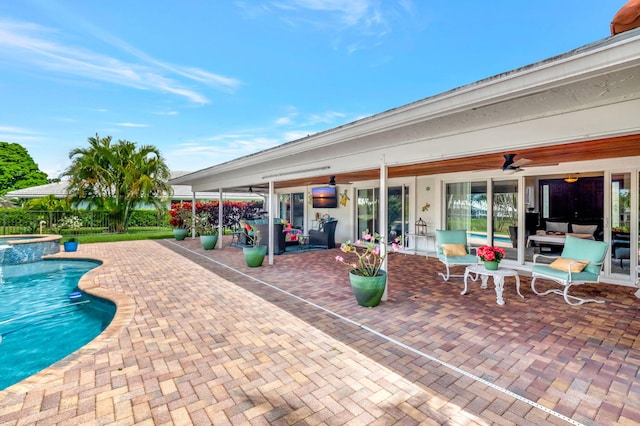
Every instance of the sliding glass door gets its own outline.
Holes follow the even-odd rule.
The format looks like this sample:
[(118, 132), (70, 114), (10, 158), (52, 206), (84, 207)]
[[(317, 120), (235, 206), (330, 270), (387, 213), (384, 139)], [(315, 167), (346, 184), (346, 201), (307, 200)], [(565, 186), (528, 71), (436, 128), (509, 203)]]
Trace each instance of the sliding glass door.
[[(404, 236), (408, 229), (408, 214), (409, 210), (408, 197), (408, 187), (404, 186), (389, 187), (387, 192), (388, 194), (387, 202), (388, 206), (387, 215), (387, 225), (386, 229), (387, 235), (391, 238)], [(379, 188), (357, 189), (357, 221), (356, 228), (358, 238), (364, 231), (375, 232), (379, 232)]]
[(465, 230), (467, 231), (470, 244), (475, 247), (488, 244), (487, 221), (489, 211), (487, 201), (487, 181), (478, 181), (476, 182), (467, 182), (451, 183), (446, 185), (446, 229), (451, 230)]
[(285, 219), (296, 229), (303, 229), (304, 225), (304, 193), (293, 193), (289, 194), (280, 194), (280, 218)]
[(506, 259), (517, 260), (518, 234), (518, 180), (505, 180), (503, 181), (494, 181), (493, 184), (492, 234), (489, 242), (493, 245), (504, 248), (507, 254)]
[(611, 198), (610, 215), (611, 221), (610, 238), (611, 246), (610, 250), (611, 256), (611, 265), (610, 269), (612, 274), (624, 275), (628, 277), (630, 273), (631, 257), (631, 235), (630, 231), (631, 225), (631, 174), (628, 173), (611, 174)]

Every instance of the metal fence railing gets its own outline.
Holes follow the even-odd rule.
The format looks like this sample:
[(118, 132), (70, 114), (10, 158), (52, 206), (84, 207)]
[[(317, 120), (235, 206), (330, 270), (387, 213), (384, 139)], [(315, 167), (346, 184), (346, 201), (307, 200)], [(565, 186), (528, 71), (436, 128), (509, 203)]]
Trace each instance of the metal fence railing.
[[(0, 234), (5, 235), (28, 234), (47, 234), (52, 233), (64, 235), (74, 234), (78, 235), (99, 234), (114, 232), (118, 227), (111, 221), (109, 213), (105, 211), (82, 210), (73, 212), (65, 211), (31, 211), (15, 209), (0, 210)], [(128, 232), (153, 232), (170, 229), (168, 213), (154, 210), (135, 210), (128, 225)]]

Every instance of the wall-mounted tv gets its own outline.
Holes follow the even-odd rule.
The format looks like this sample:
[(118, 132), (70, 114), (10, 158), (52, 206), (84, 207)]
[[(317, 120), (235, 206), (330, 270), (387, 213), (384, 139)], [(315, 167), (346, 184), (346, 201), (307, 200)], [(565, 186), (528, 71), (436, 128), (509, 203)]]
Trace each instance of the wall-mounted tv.
[(336, 208), (338, 200), (337, 199), (337, 191), (335, 186), (329, 186), (325, 187), (320, 187), (312, 188), (312, 202), (313, 208)]

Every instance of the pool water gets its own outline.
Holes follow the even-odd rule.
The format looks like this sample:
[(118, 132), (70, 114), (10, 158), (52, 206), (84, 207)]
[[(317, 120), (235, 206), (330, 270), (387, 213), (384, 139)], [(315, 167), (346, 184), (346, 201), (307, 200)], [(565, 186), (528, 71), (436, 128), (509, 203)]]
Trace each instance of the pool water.
[(39, 262), (19, 265), (2, 266), (0, 270), (0, 390), (12, 385), (57, 362), (86, 344), (102, 332), (109, 324), (115, 313), (115, 305), (108, 301), (79, 292), (77, 285), (82, 275), (101, 264), (99, 262), (83, 260), (44, 260)]
[[(494, 235), (494, 243), (501, 243), (510, 244), (512, 240), (508, 237), (506, 237)], [(487, 236), (486, 234), (478, 233), (469, 233), (469, 237), (473, 239), (480, 239), (486, 242)]]

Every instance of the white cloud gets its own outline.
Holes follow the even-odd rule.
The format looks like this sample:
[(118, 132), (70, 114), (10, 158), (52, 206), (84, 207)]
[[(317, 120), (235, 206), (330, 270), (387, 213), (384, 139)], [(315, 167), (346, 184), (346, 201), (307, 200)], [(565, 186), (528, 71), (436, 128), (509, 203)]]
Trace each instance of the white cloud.
[(125, 123), (127, 122), (123, 123), (113, 123), (114, 125), (122, 127), (138, 128), (142, 128), (149, 127), (149, 125), (147, 124), (129, 123)]
[(119, 40), (101, 33), (103, 39), (107, 39), (115, 46), (136, 57), (140, 62), (129, 62), (76, 46), (60, 43), (55, 40), (57, 33), (50, 29), (29, 23), (0, 20), (0, 47), (4, 48), (5, 63), (26, 66), (30, 68), (32, 72), (39, 69), (64, 75), (71, 75), (89, 80), (100, 81), (134, 88), (178, 95), (198, 104), (210, 103), (208, 98), (199, 91), (188, 87), (176, 78), (182, 78), (227, 92), (232, 92), (240, 86), (240, 82), (233, 78), (219, 75), (195, 68), (164, 63), (153, 58)]
[(392, 22), (404, 22), (407, 14), (412, 12), (412, 0), (403, 0), (399, 3), (388, 3), (377, 0), (272, 0), (260, 3), (254, 2), (235, 2), (250, 19), (257, 19), (266, 15), (270, 17), (276, 17), (290, 27), (309, 28), (325, 33), (332, 38), (331, 45), (337, 50), (344, 50), (351, 53), (377, 45), (380, 38), (386, 36), (392, 32)]
[(28, 129), (18, 127), (10, 126), (0, 126), (0, 141), (12, 143), (25, 144), (30, 142), (34, 142), (40, 140), (40, 137), (34, 132)]
[(286, 125), (291, 124), (292, 120), (292, 118), (288, 116), (284, 117), (281, 117), (276, 119), (275, 122), (276, 125)]

